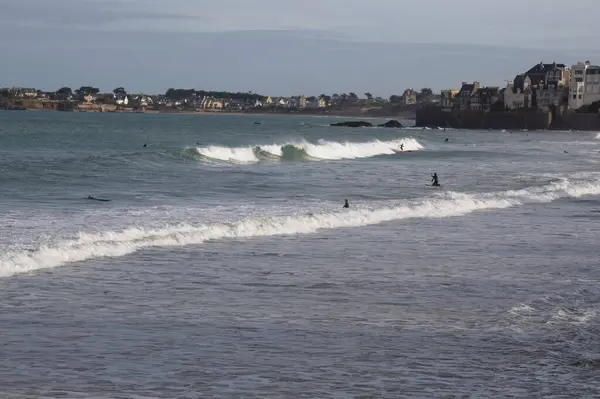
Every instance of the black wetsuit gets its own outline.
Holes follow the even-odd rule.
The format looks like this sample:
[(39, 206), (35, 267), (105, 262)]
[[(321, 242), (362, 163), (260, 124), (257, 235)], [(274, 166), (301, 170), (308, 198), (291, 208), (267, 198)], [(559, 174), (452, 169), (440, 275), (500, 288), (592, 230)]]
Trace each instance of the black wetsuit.
[(432, 176), (432, 186), (439, 186), (438, 177), (436, 173), (435, 172)]

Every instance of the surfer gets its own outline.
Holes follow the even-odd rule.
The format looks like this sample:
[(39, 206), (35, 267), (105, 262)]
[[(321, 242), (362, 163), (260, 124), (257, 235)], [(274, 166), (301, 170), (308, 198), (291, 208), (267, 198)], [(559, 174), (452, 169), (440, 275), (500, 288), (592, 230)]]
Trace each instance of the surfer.
[(143, 145), (143, 148), (146, 148), (147, 146), (147, 145), (145, 142)]
[(449, 138), (446, 138), (445, 141), (445, 143), (448, 143), (449, 142)]
[(434, 173), (432, 176), (432, 186), (440, 186), (439, 181), (438, 183), (438, 178), (437, 173)]
[(345, 202), (343, 208), (349, 208), (349, 203), (347, 199), (345, 199)]
[(400, 151), (401, 149), (403, 152), (404, 148), (403, 143), (401, 143), (400, 147)]
[(95, 198), (90, 195), (92, 194), (88, 194), (87, 199), (93, 199)]

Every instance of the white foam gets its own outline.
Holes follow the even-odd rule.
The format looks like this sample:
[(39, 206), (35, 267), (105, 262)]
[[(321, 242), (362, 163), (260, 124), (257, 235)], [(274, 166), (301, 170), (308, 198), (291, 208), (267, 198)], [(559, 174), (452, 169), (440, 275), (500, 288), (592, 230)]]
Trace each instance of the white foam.
[(423, 146), (414, 138), (408, 137), (389, 141), (382, 141), (376, 140), (365, 142), (339, 142), (323, 140), (319, 140), (316, 144), (304, 141), (268, 144), (244, 147), (232, 147), (216, 146), (200, 147), (196, 149), (198, 153), (208, 158), (233, 163), (255, 163), (261, 161), (253, 149), (257, 148), (276, 157), (283, 157), (283, 146), (293, 146), (303, 151), (311, 158), (325, 160), (336, 160), (366, 158), (381, 155), (390, 155), (400, 150), (402, 143), (404, 151), (413, 151), (422, 150)]
[(600, 133), (597, 133), (595, 137), (595, 139), (600, 139)]
[(242, 147), (234, 148), (219, 146), (209, 146), (207, 147), (201, 147), (197, 148), (198, 153), (212, 159), (229, 162), (242, 163), (257, 163), (259, 160), (255, 154), (252, 147)]
[(600, 185), (596, 183), (572, 184), (566, 182), (528, 190), (477, 194), (449, 193), (437, 198), (373, 209), (353, 209), (345, 211), (338, 210), (316, 214), (283, 217), (279, 216), (250, 218), (236, 222), (207, 224), (196, 226), (184, 224), (154, 229), (146, 229), (134, 227), (119, 231), (110, 231), (99, 234), (80, 233), (77, 239), (62, 242), (52, 247), (43, 246), (35, 251), (15, 251), (0, 255), (0, 276), (8, 276), (95, 258), (124, 256), (143, 248), (158, 246), (182, 246), (190, 244), (200, 244), (208, 240), (228, 238), (242, 238), (297, 234), (310, 234), (324, 229), (347, 228), (366, 226), (396, 220), (412, 218), (442, 218), (459, 216), (476, 211), (506, 208), (532, 202), (548, 202), (554, 199), (567, 196), (578, 197), (584, 195), (600, 195)]
[(284, 146), (276, 144), (272, 144), (270, 145), (263, 145), (259, 146), (262, 150), (270, 154), (280, 157), (283, 155), (282, 147)]
[(389, 141), (381, 141), (377, 140), (359, 143), (355, 142), (339, 142), (319, 140), (318, 144), (304, 143), (299, 146), (311, 157), (326, 160), (334, 160), (349, 159), (366, 158), (381, 155), (390, 155), (399, 150), (402, 143), (404, 151), (413, 151), (422, 150), (423, 146), (419, 142), (413, 138), (405, 138)]

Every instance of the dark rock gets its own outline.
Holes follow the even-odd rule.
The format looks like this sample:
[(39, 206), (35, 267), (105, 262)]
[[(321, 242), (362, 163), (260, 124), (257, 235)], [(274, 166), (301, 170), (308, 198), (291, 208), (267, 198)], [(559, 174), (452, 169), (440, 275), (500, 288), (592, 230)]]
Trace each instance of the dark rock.
[(344, 127), (372, 127), (374, 126), (370, 123), (365, 121), (346, 121), (348, 122), (343, 122), (332, 124), (329, 125), (331, 126)]
[(391, 120), (383, 124), (378, 125), (378, 127), (393, 128), (402, 128), (403, 126), (399, 121), (395, 120)]

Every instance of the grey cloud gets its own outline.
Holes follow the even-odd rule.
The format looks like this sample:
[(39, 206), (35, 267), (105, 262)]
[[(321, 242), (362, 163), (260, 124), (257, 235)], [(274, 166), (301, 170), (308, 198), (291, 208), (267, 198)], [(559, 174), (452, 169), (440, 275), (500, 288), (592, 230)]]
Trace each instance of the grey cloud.
[(401, 92), (406, 87), (430, 86), (434, 88), (453, 87), (464, 80), (476, 79), (486, 84), (500, 84), (534, 63), (553, 60), (569, 63), (584, 59), (593, 59), (600, 48), (595, 30), (600, 4), (597, 0), (581, 0), (568, 6), (557, 0), (413, 0), (302, 0), (0, 0), (0, 37), (11, 38), (0, 42), (0, 53), (3, 57), (0, 85), (32, 85), (51, 90), (61, 86), (97, 85), (108, 90), (120, 85), (139, 91), (162, 91), (172, 86), (264, 92), (282, 94), (346, 91), (369, 92), (385, 95)]
[[(108, 28), (112, 24), (127, 23), (131, 21), (166, 21), (176, 23), (180, 21), (200, 21), (204, 19), (200, 16), (159, 10), (154, 10), (150, 7), (143, 7), (143, 3), (136, 1), (94, 0), (0, 0), (0, 22), (5, 25), (33, 28), (74, 29), (99, 29)], [(152, 25), (147, 28), (152, 31)]]
[[(258, 92), (272, 94), (318, 94), (322, 92), (369, 92), (382, 95), (397, 93), (408, 87), (431, 87), (435, 89), (455, 87), (465, 80), (478, 80), (487, 85), (501, 85), (517, 73), (538, 62), (555, 60), (569, 63), (583, 58), (586, 54), (563, 50), (522, 50), (506, 47), (454, 45), (374, 43), (359, 43), (302, 36), (296, 32), (271, 32), (267, 31), (175, 34), (133, 32), (123, 37), (122, 33), (83, 31), (75, 37), (67, 32), (58, 33), (55, 42), (39, 44), (39, 32), (23, 31), (14, 42), (0, 42), (0, 52), (7, 55), (3, 68), (10, 73), (0, 74), (0, 86), (31, 85), (50, 90), (63, 86), (97, 85), (106, 91), (121, 85), (133, 91), (162, 92), (171, 86)], [(40, 73), (40, 65), (44, 66), (44, 73)]]

